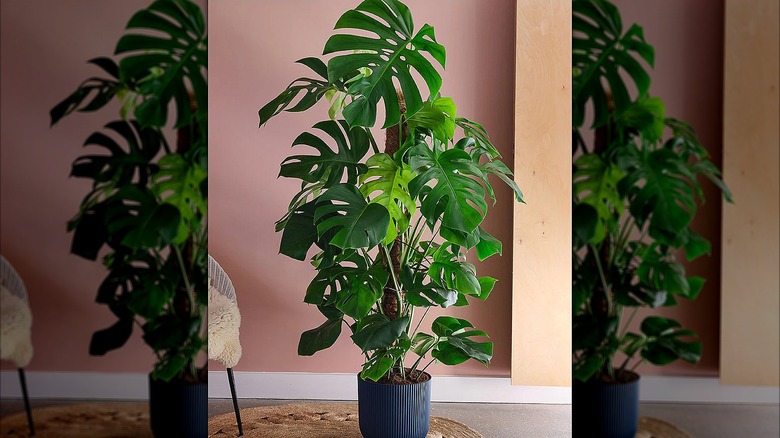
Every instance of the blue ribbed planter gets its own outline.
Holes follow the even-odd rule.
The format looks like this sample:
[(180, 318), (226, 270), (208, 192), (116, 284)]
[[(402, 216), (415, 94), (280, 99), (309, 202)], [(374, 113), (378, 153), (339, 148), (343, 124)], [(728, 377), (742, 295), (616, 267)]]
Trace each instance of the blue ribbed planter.
[(636, 379), (627, 383), (606, 383), (598, 381), (581, 382), (575, 381), (572, 388), (572, 413), (573, 437), (631, 438), (635, 436), (638, 428), (639, 406), (639, 376), (632, 372)]
[(164, 438), (176, 437), (187, 438), (206, 438), (208, 426), (208, 383), (193, 384), (178, 381), (164, 382), (153, 380), (150, 376), (149, 386), (150, 424), (155, 437)]
[(421, 383), (404, 385), (382, 384), (362, 380), (358, 375), (358, 393), (359, 423), (361, 432), (364, 438), (424, 438), (428, 432), (430, 420), (430, 409), (431, 379)]

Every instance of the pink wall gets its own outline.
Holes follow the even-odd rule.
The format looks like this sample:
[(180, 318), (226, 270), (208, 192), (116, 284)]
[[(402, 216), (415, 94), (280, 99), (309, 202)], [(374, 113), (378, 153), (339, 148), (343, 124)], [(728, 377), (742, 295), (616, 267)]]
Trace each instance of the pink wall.
[[(659, 96), (666, 102), (667, 115), (690, 123), (696, 131), (702, 144), (707, 148), (717, 166), (722, 168), (723, 1), (699, 0), (659, 0), (651, 2), (614, 0), (621, 12), (625, 28), (632, 23), (638, 23), (644, 28), (646, 40), (656, 49), (655, 69), (650, 74), (654, 81), (649, 94)], [(688, 274), (705, 277), (707, 281), (698, 299), (692, 302), (682, 302), (680, 306), (656, 312), (676, 319), (698, 333), (703, 344), (703, 355), (700, 364), (694, 367), (682, 362), (663, 367), (641, 366), (638, 371), (646, 375), (690, 375), (717, 376), (719, 367), (720, 295), (721, 199), (713, 184), (703, 183), (707, 203), (699, 209), (693, 228), (712, 242), (712, 257), (703, 257), (688, 265)], [(635, 320), (641, 321), (640, 314)]]
[[(81, 146), (87, 136), (118, 116), (118, 110), (107, 109), (97, 114), (76, 114), (63, 120), (55, 128), (49, 129), (49, 109), (75, 89), (82, 80), (103, 72), (85, 62), (92, 57), (110, 55), (130, 15), (151, 2), (144, 0), (40, 0), (33, 2), (22, 0), (2, 0), (0, 5), (2, 34), (0, 82), (1, 105), (0, 166), (0, 251), (15, 267), (26, 282), (33, 314), (33, 339), (35, 355), (28, 369), (66, 371), (149, 371), (153, 362), (152, 352), (142, 342), (137, 331), (124, 348), (102, 357), (88, 356), (88, 346), (92, 333), (111, 324), (115, 320), (107, 307), (93, 303), (96, 291), (106, 272), (101, 264), (69, 254), (71, 235), (66, 233), (66, 223), (75, 213), (83, 196), (89, 189), (89, 182), (68, 177), (72, 160), (85, 151)], [(10, 364), (3, 362), (2, 369), (11, 369)]]
[[(356, 372), (361, 364), (359, 352), (344, 333), (335, 346), (312, 357), (298, 357), (296, 351), (300, 333), (321, 324), (322, 318), (316, 307), (303, 304), (304, 291), (315, 272), (309, 265), (278, 254), (280, 234), (274, 233), (274, 223), (286, 210), (288, 201), (299, 190), (296, 181), (276, 178), (281, 161), (291, 152), (292, 139), (315, 123), (328, 117), (323, 103), (307, 114), (283, 113), (258, 131), (257, 111), (296, 78), (308, 74), (308, 69), (293, 62), (306, 56), (318, 56), (340, 14), (358, 4), (358, 0), (317, 1), (303, 0), (233, 0), (210, 2), (210, 250), (234, 281), (242, 314), (243, 358), (236, 368), (243, 371)], [(442, 93), (455, 99), (460, 114), (483, 123), (510, 164), (513, 150), (514, 30), (514, 1), (493, 1), (488, 9), (482, 1), (437, 2), (408, 0), (418, 28), (427, 22), (435, 26), (437, 39), (449, 49)], [(512, 199), (508, 190), (498, 186), (499, 203), (491, 209), (486, 228), (504, 242), (504, 255), (478, 265), (479, 273), (500, 279), (488, 302), (451, 312), (470, 319), (475, 325), (491, 334), (495, 343), (495, 359), (488, 369), (475, 362), (455, 367), (440, 367), (432, 371), (439, 374), (508, 375), (510, 366), (511, 240)]]

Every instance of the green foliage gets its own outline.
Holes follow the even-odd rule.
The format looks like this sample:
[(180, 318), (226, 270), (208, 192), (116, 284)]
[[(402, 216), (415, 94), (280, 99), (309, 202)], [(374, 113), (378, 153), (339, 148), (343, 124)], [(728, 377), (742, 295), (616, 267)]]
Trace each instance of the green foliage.
[[(199, 371), (195, 360), (207, 347), (205, 328), (207, 300), (206, 284), (207, 151), (206, 27), (200, 7), (187, 0), (158, 0), (131, 17), (127, 26), (128, 32), (118, 41), (115, 52), (123, 55), (118, 64), (110, 58), (96, 58), (90, 61), (109, 75), (110, 79), (90, 78), (50, 111), (52, 126), (71, 113), (99, 110), (115, 98), (122, 101), (122, 115), (134, 117), (108, 123), (105, 130), (91, 134), (84, 145), (104, 152), (81, 155), (73, 162), (71, 176), (92, 180), (92, 186), (67, 228), (73, 233), (71, 252), (94, 261), (101, 255), (109, 273), (99, 287), (96, 301), (109, 307), (118, 320), (108, 328), (95, 332), (90, 345), (90, 354), (101, 355), (125, 345), (136, 325), (141, 327), (144, 340), (158, 356), (151, 377), (162, 380), (204, 377), (205, 363)], [(172, 127), (177, 128), (177, 149), (172, 151), (164, 133)], [(176, 122), (168, 123), (168, 107), (172, 101), (176, 110)]]
[[(574, 0), (573, 78), (574, 130), (573, 207), (573, 335), (574, 377), (585, 382), (603, 375), (621, 376), (638, 354), (643, 361), (664, 365), (679, 359), (692, 363), (699, 362), (702, 347), (694, 332), (683, 329), (675, 320), (650, 315), (642, 321), (640, 333), (631, 332), (629, 327), (638, 308), (676, 305), (678, 298), (695, 299), (703, 287), (704, 279), (686, 274), (684, 265), (676, 260), (678, 250), (683, 249), (689, 261), (710, 252), (710, 242), (689, 228), (699, 203), (703, 201), (699, 177), (703, 176), (722, 190), (727, 201), (731, 201), (730, 193), (689, 125), (666, 116), (664, 103), (659, 97), (649, 97), (650, 77), (636, 58), (641, 58), (652, 67), (654, 51), (644, 40), (642, 28), (635, 24), (623, 33), (620, 15), (615, 6), (604, 0)], [(588, 101), (592, 103), (596, 142), (589, 147), (580, 131)], [(613, 363), (618, 351), (627, 356), (621, 364)], [(636, 89), (635, 97), (630, 96), (629, 89)], [(672, 132), (665, 141), (664, 132)]]
[(335, 25), (335, 29), (349, 29), (374, 33), (376, 38), (344, 33), (331, 36), (325, 45), (323, 55), (341, 53), (328, 61), (328, 79), (332, 83), (358, 69), (367, 69), (370, 73), (351, 84), (347, 92), (355, 98), (342, 112), (350, 126), (370, 127), (375, 125), (377, 103), (381, 98), (384, 102), (386, 118), (383, 129), (398, 124), (401, 118), (394, 79), (399, 83), (405, 99), (408, 114), (414, 114), (423, 107), (423, 98), (410, 71), (415, 70), (426, 83), (430, 95), (435, 96), (441, 87), (442, 79), (434, 66), (420, 52), (426, 52), (444, 68), (446, 56), (444, 47), (436, 42), (433, 27), (426, 24), (416, 34), (410, 10), (399, 1), (365, 0), (354, 9), (344, 13)]
[[(293, 143), (314, 147), (319, 155), (294, 155), (283, 160), (280, 175), (301, 180), (301, 191), (294, 196), (285, 215), (276, 223), (277, 231), (283, 231), (279, 252), (300, 261), (309, 257), (317, 272), (305, 293), (304, 302), (317, 306), (327, 321), (301, 335), (298, 354), (311, 355), (334, 344), (345, 321), (352, 331), (351, 339), (366, 356), (360, 377), (375, 381), (394, 370), (423, 370), (434, 361), (453, 365), (472, 359), (487, 365), (493, 356), (493, 342), (479, 340), (488, 336), (464, 320), (440, 316), (434, 323), (432, 336), (419, 331), (425, 315), (415, 315), (414, 309), (469, 305), (467, 297), (485, 301), (498, 280), (477, 276), (476, 266), (466, 261), (466, 251), (474, 247), (480, 260), (502, 252), (502, 243), (481, 227), (488, 210), (487, 196), (496, 199), (489, 175), (494, 175), (512, 189), (518, 202), (523, 196), (482, 125), (459, 116), (452, 98), (438, 96), (442, 78), (427, 56), (444, 66), (446, 49), (436, 42), (432, 26), (426, 25), (415, 32), (410, 10), (398, 0), (368, 0), (342, 15), (335, 27), (341, 31), (326, 42), (324, 54), (334, 54), (327, 62), (311, 57), (301, 61), (323, 79), (300, 78), (258, 111), (261, 126), (283, 111), (309, 110), (324, 96), (330, 103), (327, 116), (333, 119), (343, 107), (344, 120), (327, 120), (314, 125), (319, 132), (302, 133)], [(381, 153), (371, 133), (380, 99), (384, 102), (386, 118), (384, 127), (401, 137)], [(411, 72), (415, 72), (427, 86), (428, 97), (424, 97)], [(410, 351), (419, 356), (411, 366), (405, 361)], [(397, 312), (384, 304), (397, 299)], [(406, 111), (402, 115), (399, 94), (405, 99)], [(428, 365), (419, 365), (428, 356)], [(315, 246), (320, 251), (309, 256)]]

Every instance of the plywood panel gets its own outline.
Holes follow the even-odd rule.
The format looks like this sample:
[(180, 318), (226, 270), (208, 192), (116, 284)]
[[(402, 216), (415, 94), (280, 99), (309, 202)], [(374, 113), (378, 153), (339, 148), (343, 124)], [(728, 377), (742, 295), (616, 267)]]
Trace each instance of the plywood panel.
[(780, 382), (780, 279), (777, 274), (780, 264), (780, 125), (780, 98), (778, 94), (780, 75), (780, 32), (779, 28), (780, 4), (777, 0), (726, 0), (725, 24), (724, 121), (724, 178), (734, 193), (735, 205), (724, 205), (723, 220), (721, 355), (721, 382), (726, 384), (779, 386)]
[(527, 205), (517, 204), (515, 208), (513, 246), (512, 361), (511, 376), (513, 385), (571, 386), (571, 13), (571, 2), (567, 0), (535, 0), (517, 2), (515, 121), (515, 151), (514, 172), (524, 192)]

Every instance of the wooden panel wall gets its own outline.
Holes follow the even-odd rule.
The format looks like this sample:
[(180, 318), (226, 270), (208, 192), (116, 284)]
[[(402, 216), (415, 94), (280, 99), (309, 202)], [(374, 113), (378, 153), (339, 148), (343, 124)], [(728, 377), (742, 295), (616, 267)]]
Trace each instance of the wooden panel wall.
[(514, 171), (528, 205), (515, 204), (513, 246), (512, 358), (511, 375), (513, 385), (571, 386), (571, 129), (571, 0), (524, 0), (517, 3), (515, 114), (515, 150)]
[(723, 214), (722, 296), (721, 327), (721, 382), (725, 384), (778, 386), (780, 382), (780, 252), (780, 124), (780, 31), (779, 27), (780, 3), (776, 0), (726, 0), (725, 24), (724, 121), (724, 179), (733, 191), (735, 205), (724, 204)]

